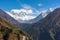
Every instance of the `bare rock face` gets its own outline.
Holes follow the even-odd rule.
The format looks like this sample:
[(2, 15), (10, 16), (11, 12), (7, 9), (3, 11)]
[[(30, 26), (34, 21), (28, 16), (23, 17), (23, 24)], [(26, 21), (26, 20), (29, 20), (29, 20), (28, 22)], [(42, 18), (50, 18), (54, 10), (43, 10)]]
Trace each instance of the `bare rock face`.
[(4, 20), (5, 19), (0, 18), (0, 40), (32, 40), (30, 36), (26, 33), (18, 28), (17, 28)]

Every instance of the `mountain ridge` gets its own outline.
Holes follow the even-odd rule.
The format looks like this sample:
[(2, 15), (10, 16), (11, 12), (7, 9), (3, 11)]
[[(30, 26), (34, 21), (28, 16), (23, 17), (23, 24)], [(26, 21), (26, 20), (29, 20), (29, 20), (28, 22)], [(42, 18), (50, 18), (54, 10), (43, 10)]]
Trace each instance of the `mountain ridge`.
[[(30, 36), (25, 32), (21, 30), (19, 29), (21, 28), (17, 28), (13, 25), (9, 23), (0, 17), (0, 40), (25, 40), (25, 39), (28, 40), (32, 40)], [(25, 37), (26, 38), (24, 38), (24, 37)]]
[[(42, 28), (42, 30), (44, 31), (43, 33), (40, 33), (40, 35), (42, 35), (42, 37), (41, 36), (39, 36), (40, 38), (38, 38), (39, 40), (60, 40), (59, 38), (60, 38), (60, 36), (59, 36), (60, 34), (59, 33), (60, 33), (60, 8), (55, 9), (55, 10), (46, 16), (44, 19), (38, 21), (39, 21), (33, 24), (34, 27), (33, 28), (31, 27), (32, 29), (31, 30), (33, 30), (34, 28), (39, 28), (39, 30), (35, 30), (38, 31), (37, 35), (39, 33), (39, 30), (41, 30), (40, 28)], [(46, 35), (46, 37), (44, 36), (44, 33), (47, 33), (45, 34)], [(49, 35), (46, 35), (46, 34), (49, 34)], [(47, 38), (48, 36), (49, 38)], [(45, 32), (45, 31), (47, 31)], [(36, 34), (35, 34), (36, 35)], [(50, 37), (49, 36), (50, 36)], [(47, 39), (46, 38), (47, 38)], [(37, 40), (37, 39), (36, 40)]]
[[(18, 26), (20, 28), (21, 28), (31, 35), (33, 39), (34, 40), (60, 40), (60, 8), (55, 9), (53, 12), (49, 12), (51, 13), (49, 14), (44, 18), (40, 20), (35, 23), (28, 24), (20, 23), (20, 25), (15, 25)], [(18, 24), (19, 24), (19, 23), (18, 22)]]

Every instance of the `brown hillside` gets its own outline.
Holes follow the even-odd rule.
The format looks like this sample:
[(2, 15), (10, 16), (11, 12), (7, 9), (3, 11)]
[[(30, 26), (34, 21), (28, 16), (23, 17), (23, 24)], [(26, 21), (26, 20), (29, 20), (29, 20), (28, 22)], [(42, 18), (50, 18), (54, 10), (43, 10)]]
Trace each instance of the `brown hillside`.
[(0, 19), (0, 40), (32, 40), (30, 36), (28, 34), (21, 30), (12, 25), (1, 18)]

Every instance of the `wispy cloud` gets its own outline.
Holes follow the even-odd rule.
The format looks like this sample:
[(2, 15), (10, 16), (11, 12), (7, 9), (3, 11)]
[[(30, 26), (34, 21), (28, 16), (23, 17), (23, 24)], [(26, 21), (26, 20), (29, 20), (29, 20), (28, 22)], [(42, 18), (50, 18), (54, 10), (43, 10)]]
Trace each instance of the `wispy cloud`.
[(27, 9), (31, 9), (32, 7), (31, 6), (27, 4), (23, 4), (22, 6), (21, 4), (22, 8)]
[(49, 8), (50, 11), (52, 12), (54, 9), (53, 8)]
[(41, 3), (39, 3), (38, 6), (43, 6), (43, 4)]

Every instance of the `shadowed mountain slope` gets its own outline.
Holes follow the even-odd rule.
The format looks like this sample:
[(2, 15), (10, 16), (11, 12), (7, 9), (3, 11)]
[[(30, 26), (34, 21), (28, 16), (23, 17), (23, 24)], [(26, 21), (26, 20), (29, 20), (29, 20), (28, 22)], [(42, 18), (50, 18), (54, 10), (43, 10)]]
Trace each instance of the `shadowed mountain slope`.
[[(54, 11), (47, 15), (47, 17), (43, 18), (45, 19), (40, 20), (37, 22), (33, 24), (32, 25), (32, 26), (29, 31), (31, 31), (30, 34), (33, 35), (34, 40), (56, 40), (60, 40), (60, 8), (55, 9)], [(32, 32), (32, 30), (33, 30), (33, 31)], [(37, 39), (35, 39), (35, 38), (36, 38)]]
[(0, 40), (32, 40), (30, 36), (26, 33), (25, 32), (18, 28), (17, 28), (3, 19), (0, 17)]

